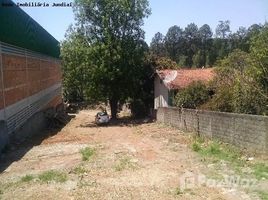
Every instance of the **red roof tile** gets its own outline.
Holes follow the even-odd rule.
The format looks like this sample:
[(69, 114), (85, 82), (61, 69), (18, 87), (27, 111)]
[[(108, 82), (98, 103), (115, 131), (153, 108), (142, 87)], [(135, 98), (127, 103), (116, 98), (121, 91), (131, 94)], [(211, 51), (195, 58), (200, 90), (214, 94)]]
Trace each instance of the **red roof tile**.
[(215, 74), (213, 68), (205, 68), (203, 69), (186, 69), (172, 70), (166, 69), (168, 70), (163, 70), (157, 71), (157, 75), (158, 74), (160, 78), (169, 89), (181, 89), (186, 87), (190, 85), (192, 82), (197, 81), (201, 81), (206, 83), (214, 78)]

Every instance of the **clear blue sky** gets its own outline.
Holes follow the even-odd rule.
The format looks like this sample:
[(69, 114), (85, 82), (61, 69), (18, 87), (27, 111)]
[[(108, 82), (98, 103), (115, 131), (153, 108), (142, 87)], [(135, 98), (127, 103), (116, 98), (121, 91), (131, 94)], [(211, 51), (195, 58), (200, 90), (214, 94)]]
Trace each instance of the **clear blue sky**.
[[(146, 33), (146, 42), (149, 44), (152, 38), (156, 32), (160, 32), (166, 34), (168, 28), (174, 25), (177, 25), (183, 28), (192, 22), (196, 23), (199, 27), (206, 23), (209, 24), (214, 33), (219, 20), (231, 20), (231, 30), (236, 31), (240, 25), (247, 27), (255, 23), (265, 23), (265, 17), (268, 21), (268, 0), (149, 0), (152, 13), (145, 21), (144, 29)], [(71, 8), (65, 7), (60, 7), (56, 8), (52, 7), (43, 7), (39, 8), (35, 7), (21, 7), (25, 11), (59, 41), (64, 40), (64, 35), (69, 25), (74, 22), (74, 16)], [(45, 0), (49, 3), (56, 2), (73, 2), (66, 0)], [(29, 2), (22, 0), (14, 0), (15, 3), (20, 2), (20, 3)], [(31, 2), (45, 2), (36, 0), (31, 0)]]

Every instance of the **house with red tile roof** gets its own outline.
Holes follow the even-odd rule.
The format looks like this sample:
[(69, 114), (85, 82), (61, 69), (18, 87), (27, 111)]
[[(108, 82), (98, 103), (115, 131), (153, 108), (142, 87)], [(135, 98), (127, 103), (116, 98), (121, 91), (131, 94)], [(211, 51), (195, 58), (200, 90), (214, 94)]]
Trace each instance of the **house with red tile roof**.
[(161, 70), (157, 71), (156, 74), (154, 82), (154, 108), (156, 109), (160, 107), (167, 107), (172, 106), (172, 100), (175, 92), (180, 92), (178, 91), (185, 88), (188, 86), (192, 83), (196, 81), (200, 81), (206, 83), (207, 83), (213, 79), (215, 75), (214, 69), (212, 68), (206, 68), (202, 69), (187, 69), (169, 70), (171, 69)]

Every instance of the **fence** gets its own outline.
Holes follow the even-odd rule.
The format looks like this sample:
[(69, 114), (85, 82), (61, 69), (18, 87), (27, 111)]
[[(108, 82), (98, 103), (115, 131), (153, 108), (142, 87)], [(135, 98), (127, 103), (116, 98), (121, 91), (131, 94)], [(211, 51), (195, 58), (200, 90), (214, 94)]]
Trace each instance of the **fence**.
[(174, 126), (184, 131), (195, 132), (203, 136), (232, 144), (242, 149), (245, 149), (249, 151), (260, 153), (268, 153), (268, 117), (264, 116), (260, 116), (243, 114), (227, 113), (221, 112), (205, 111), (188, 109), (172, 108), (159, 108), (157, 112), (157, 121)]

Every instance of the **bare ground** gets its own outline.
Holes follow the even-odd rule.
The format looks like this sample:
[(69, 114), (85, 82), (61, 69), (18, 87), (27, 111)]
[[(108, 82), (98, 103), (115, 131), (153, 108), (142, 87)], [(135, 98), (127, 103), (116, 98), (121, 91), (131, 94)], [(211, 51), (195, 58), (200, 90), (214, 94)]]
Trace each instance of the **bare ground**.
[[(113, 199), (226, 199), (259, 199), (238, 188), (209, 187), (205, 185), (200, 185), (191, 189), (181, 190), (184, 173), (209, 174), (209, 166), (202, 162), (199, 156), (189, 148), (190, 140), (189, 134), (183, 133), (173, 128), (156, 123), (136, 123), (132, 122), (120, 123), (99, 127), (93, 123), (96, 111), (88, 110), (82, 110), (65, 127), (56, 134), (45, 139), (30, 149), (24, 146), (12, 150), (1, 161), (0, 166), (6, 166), (0, 176), (0, 199)], [(47, 170), (56, 170), (67, 174), (67, 181), (62, 183), (52, 182), (44, 183), (38, 180), (38, 175)], [(95, 154), (87, 161), (82, 161), (80, 150), (86, 147), (95, 149)], [(30, 175), (34, 178), (26, 182), (21, 181), (21, 176)], [(21, 159), (16, 159), (16, 155), (21, 155)], [(11, 157), (14, 161), (10, 162)]]

